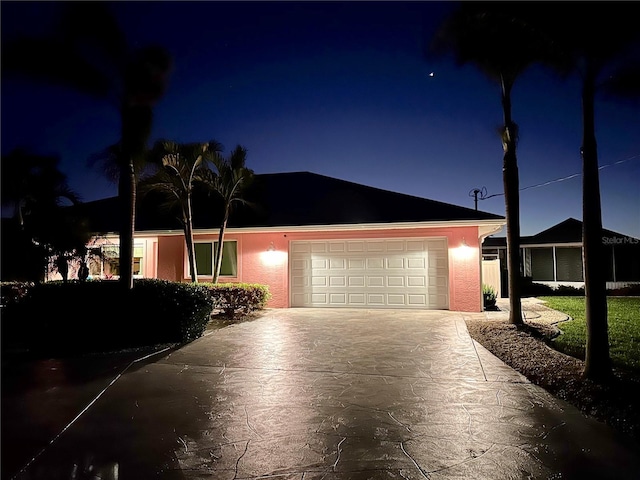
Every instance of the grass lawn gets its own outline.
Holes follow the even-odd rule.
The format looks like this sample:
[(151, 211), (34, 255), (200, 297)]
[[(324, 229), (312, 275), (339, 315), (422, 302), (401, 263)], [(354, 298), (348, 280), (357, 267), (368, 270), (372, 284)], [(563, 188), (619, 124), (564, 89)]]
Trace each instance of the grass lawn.
[[(640, 372), (640, 297), (608, 297), (608, 320), (610, 355), (614, 366)], [(548, 307), (570, 315), (574, 320), (562, 323), (557, 326), (564, 332), (554, 340), (554, 344), (557, 349), (571, 355), (584, 359), (584, 352), (586, 340), (585, 297), (561, 297), (538, 297), (544, 301)]]

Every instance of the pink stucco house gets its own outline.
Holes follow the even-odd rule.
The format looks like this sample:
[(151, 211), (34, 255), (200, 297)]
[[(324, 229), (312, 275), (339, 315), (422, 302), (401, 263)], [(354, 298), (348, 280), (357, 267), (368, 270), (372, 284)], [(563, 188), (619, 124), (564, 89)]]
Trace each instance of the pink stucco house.
[[(500, 230), (505, 224), (504, 217), (463, 207), (379, 189), (307, 172), (257, 175), (246, 197), (251, 204), (237, 207), (232, 214), (225, 236), (221, 282), (242, 282), (267, 284), (273, 296), (268, 308), (306, 307), (401, 308), (443, 309), (474, 312), (482, 311), (481, 246), (484, 238)], [(190, 281), (184, 235), (176, 216), (158, 210), (156, 198), (144, 197), (139, 199), (136, 223), (134, 271), (137, 276), (185, 282)], [(116, 197), (84, 204), (97, 236), (92, 246), (101, 249), (106, 258), (91, 265), (91, 276), (117, 276), (118, 238), (114, 215)], [(194, 199), (194, 224), (198, 277), (200, 281), (211, 281), (213, 253), (217, 247), (220, 211), (214, 198)]]

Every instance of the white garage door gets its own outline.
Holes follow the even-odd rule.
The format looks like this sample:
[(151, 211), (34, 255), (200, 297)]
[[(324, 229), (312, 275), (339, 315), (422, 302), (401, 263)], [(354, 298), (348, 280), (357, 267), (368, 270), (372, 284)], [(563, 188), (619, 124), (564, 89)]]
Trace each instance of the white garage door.
[(290, 294), (292, 307), (357, 307), (380, 308), (417, 308), (448, 309), (448, 271), (447, 242), (445, 238), (424, 238), (420, 239), (383, 239), (308, 241), (292, 241), (290, 251)]

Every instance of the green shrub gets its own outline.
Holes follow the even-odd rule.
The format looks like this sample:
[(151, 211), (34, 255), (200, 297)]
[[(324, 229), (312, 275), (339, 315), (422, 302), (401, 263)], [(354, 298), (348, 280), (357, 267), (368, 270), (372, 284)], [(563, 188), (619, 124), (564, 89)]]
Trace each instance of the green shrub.
[(14, 305), (27, 296), (29, 289), (34, 287), (35, 283), (31, 282), (10, 281), (8, 282), (0, 282), (0, 306), (4, 307)]
[(483, 283), (482, 288), (484, 308), (488, 310), (495, 309), (496, 305), (497, 294), (493, 287)]
[(45, 354), (60, 355), (90, 352), (100, 352), (165, 343), (184, 343), (199, 337), (203, 334), (213, 308), (213, 302), (207, 289), (195, 285), (151, 279), (139, 279), (134, 282), (134, 288), (129, 291), (122, 289), (117, 280), (81, 282), (51, 282), (35, 285), (21, 301), (10, 309), (3, 309), (3, 332), (7, 324), (15, 327), (7, 329), (18, 337), (3, 339), (3, 344), (10, 343), (26, 344), (30, 351)]
[(29, 351), (54, 355), (77, 351), (88, 351), (105, 346), (111, 340), (104, 331), (109, 322), (108, 309), (105, 305), (105, 298), (110, 296), (112, 305), (120, 304), (114, 295), (118, 292), (116, 282), (103, 282), (99, 292), (96, 284), (90, 283), (83, 285), (76, 282), (60, 282), (37, 283), (29, 289), (21, 301), (3, 310), (3, 333), (10, 332), (9, 336), (3, 340), (3, 346), (18, 344), (25, 346)]
[(554, 291), (553, 287), (544, 284), (536, 283), (532, 282), (531, 277), (521, 277), (521, 297), (534, 297), (546, 295), (553, 295)]
[(21, 314), (23, 303), (27, 297), (30, 290), (34, 287), (34, 283), (28, 282), (11, 281), (9, 282), (0, 282), (0, 309), (1, 313), (0, 322), (1, 330), (0, 335), (2, 352), (5, 352), (12, 349), (25, 349), (31, 332), (31, 326), (26, 322)]
[(209, 283), (203, 283), (199, 284), (207, 287), (210, 293), (214, 303), (214, 309), (222, 310), (226, 315), (233, 316), (237, 314), (247, 314), (256, 310), (264, 309), (268, 300), (272, 297), (267, 286), (260, 284), (238, 283), (221, 283), (217, 284)]
[(135, 301), (139, 309), (138, 314), (147, 318), (145, 324), (156, 332), (158, 341), (187, 342), (202, 336), (209, 321), (214, 304), (207, 288), (194, 283), (182, 283), (153, 279), (140, 279), (135, 282), (133, 292)]
[(610, 296), (640, 296), (640, 283), (635, 285), (628, 285), (624, 287), (616, 289), (608, 290), (607, 295)]
[(585, 291), (583, 286), (579, 288), (565, 285), (559, 285), (553, 290), (553, 295), (558, 296), (585, 296)]

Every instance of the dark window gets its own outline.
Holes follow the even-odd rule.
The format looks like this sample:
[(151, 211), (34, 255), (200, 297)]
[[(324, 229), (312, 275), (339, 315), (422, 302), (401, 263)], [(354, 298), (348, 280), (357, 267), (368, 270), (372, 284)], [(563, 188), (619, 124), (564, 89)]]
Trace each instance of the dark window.
[(581, 247), (556, 247), (556, 275), (557, 281), (564, 281), (579, 282), (583, 281), (582, 255), (582, 251)]
[(552, 248), (530, 248), (531, 258), (531, 275), (533, 281), (554, 281), (553, 254)]

